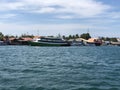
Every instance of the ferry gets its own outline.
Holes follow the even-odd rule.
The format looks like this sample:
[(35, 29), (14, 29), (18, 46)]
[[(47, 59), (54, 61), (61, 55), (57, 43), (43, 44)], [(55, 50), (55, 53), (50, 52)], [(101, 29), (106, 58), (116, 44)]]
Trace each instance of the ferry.
[(36, 39), (27, 43), (29, 43), (29, 45), (34, 46), (70, 46), (70, 43), (60, 38), (50, 37), (43, 37)]

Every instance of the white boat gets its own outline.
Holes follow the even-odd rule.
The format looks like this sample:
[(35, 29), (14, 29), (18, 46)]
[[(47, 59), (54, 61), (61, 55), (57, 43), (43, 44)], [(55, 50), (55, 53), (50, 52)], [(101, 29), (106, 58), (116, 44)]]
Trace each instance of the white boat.
[(60, 38), (50, 37), (42, 37), (38, 39), (36, 39), (34, 40), (29, 42), (29, 45), (34, 46), (71, 46), (69, 45), (71, 44), (66, 41)]
[(0, 46), (5, 45), (4, 41), (0, 41)]

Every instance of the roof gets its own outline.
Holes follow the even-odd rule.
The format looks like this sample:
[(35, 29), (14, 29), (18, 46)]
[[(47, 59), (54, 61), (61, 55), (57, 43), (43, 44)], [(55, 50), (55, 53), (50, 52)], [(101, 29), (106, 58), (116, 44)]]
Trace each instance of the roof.
[(76, 39), (70, 39), (67, 41), (74, 41)]
[(90, 43), (94, 42), (96, 42), (94, 41), (99, 39), (97, 38), (91, 38), (86, 41), (88, 42), (92, 42)]
[(14, 38), (9, 38), (10, 42), (11, 41), (15, 39), (17, 38), (12, 37)]
[(22, 38), (22, 41), (32, 41), (33, 39), (28, 37), (26, 38)]
[(37, 39), (41, 37), (42, 36), (35, 36), (32, 38)]

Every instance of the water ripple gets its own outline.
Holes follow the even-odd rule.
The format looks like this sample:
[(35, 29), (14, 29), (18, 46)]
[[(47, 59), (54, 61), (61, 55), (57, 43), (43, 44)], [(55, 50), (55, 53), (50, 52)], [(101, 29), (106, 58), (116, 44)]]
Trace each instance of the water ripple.
[(119, 57), (120, 52), (120, 48), (118, 47), (66, 47), (40, 47), (20, 46), (5, 46), (1, 47), (0, 48), (0, 90), (120, 90), (120, 55)]

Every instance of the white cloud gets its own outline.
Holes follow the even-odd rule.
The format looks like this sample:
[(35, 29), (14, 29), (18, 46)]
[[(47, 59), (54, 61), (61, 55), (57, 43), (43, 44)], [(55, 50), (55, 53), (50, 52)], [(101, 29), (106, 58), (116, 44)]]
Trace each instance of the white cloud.
[[(63, 14), (71, 14), (75, 17), (80, 18), (87, 17), (91, 17), (104, 13), (111, 8), (111, 7), (100, 2), (98, 2), (94, 0), (20, 0), (16, 2), (10, 2), (8, 3), (4, 2), (0, 3), (0, 10), (22, 10), (26, 12), (37, 13), (52, 13), (50, 14), (54, 13), (57, 14), (61, 16), (63, 16)], [(64, 16), (64, 18), (68, 18), (68, 16)]]
[[(30, 3), (28, 4), (34, 7), (32, 8), (37, 7), (36, 11), (37, 10), (40, 11), (40, 10), (45, 13), (47, 13), (48, 11), (48, 9), (47, 8), (50, 7), (54, 8), (54, 10), (49, 9), (49, 13), (50, 11), (51, 13), (64, 14), (66, 13), (73, 14), (78, 17), (80, 18), (80, 17), (84, 18), (82, 17), (92, 17), (103, 13), (111, 8), (110, 6), (102, 4), (103, 3), (97, 2), (94, 0), (35, 0), (37, 1), (31, 0), (26, 0), (24, 1)], [(47, 9), (47, 12), (46, 10)]]
[(47, 8), (42, 8), (38, 10), (34, 10), (31, 12), (38, 13), (50, 13), (55, 11), (55, 8), (49, 7), (45, 7)]
[(24, 5), (24, 3), (20, 2), (8, 2), (10, 3), (6, 2), (0, 2), (0, 11), (6, 11), (13, 10), (17, 10), (23, 7)]
[(56, 18), (65, 19), (71, 19), (75, 18), (71, 15), (59, 15), (57, 16), (56, 17)]
[[(0, 26), (0, 32), (2, 32), (6, 34), (15, 34), (13, 35), (20, 34), (29, 32), (36, 35), (37, 31), (38, 29), (41, 35), (54, 35), (59, 33), (64, 34), (71, 34), (83, 32), (86, 32), (88, 28), (93, 29), (94, 32), (92, 33), (98, 32), (98, 35), (103, 33), (103, 35), (105, 31), (105, 34), (109, 32), (110, 29), (112, 31), (110, 32), (111, 34), (113, 29), (114, 31), (114, 29), (118, 31), (119, 27), (120, 12), (116, 11), (114, 11), (113, 7), (106, 4), (103, 4), (102, 1), (98, 0), (15, 0), (12, 2), (13, 0), (8, 2), (4, 2), (4, 0), (0, 1), (0, 19), (4, 19), (7, 21), (12, 22), (8, 19), (9, 18), (17, 16), (15, 15), (19, 15), (17, 21), (15, 18), (13, 22), (18, 23), (20, 23), (19, 19), (20, 21), (25, 24), (25, 19), (27, 20), (29, 20), (26, 22), (32, 22), (33, 24), (34, 25), (21, 25), (15, 24), (1, 23)], [(78, 21), (79, 24), (73, 24), (75, 22), (71, 20), (69, 23), (72, 23), (70, 24), (63, 24), (61, 23), (65, 23), (68, 20), (61, 20), (60, 22), (61, 24), (35, 24), (33, 23), (36, 21), (32, 21), (34, 17), (34, 13), (35, 15), (37, 12), (37, 17), (34, 19), (39, 18), (40, 21), (42, 16), (43, 18), (43, 19), (49, 15), (49, 13), (52, 17), (56, 18), (63, 19), (70, 19), (83, 18), (81, 19), (77, 19), (82, 21)], [(59, 20), (58, 19), (54, 19), (52, 18), (53, 22), (51, 23), (59, 23)], [(49, 20), (45, 20), (46, 23), (49, 23)], [(26, 18), (27, 14), (29, 18)], [(119, 26), (113, 26), (117, 24)], [(22, 14), (22, 16), (21, 16), (18, 14)], [(41, 15), (45, 15), (45, 17), (43, 16)], [(30, 20), (27, 19), (30, 18), (32, 18), (32, 19), (28, 19)], [(17, 12), (18, 10), (19, 12), (19, 13)], [(28, 13), (29, 15), (30, 13), (30, 17), (29, 16)], [(39, 17), (40, 14), (40, 19)], [(82, 24), (79, 23), (81, 22)]]

